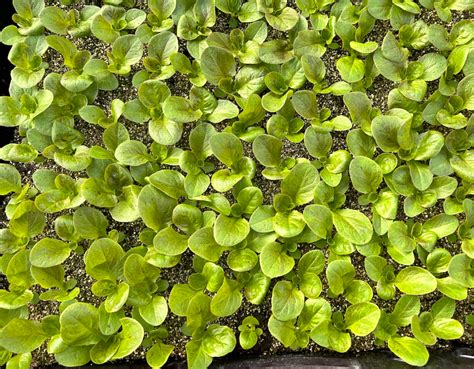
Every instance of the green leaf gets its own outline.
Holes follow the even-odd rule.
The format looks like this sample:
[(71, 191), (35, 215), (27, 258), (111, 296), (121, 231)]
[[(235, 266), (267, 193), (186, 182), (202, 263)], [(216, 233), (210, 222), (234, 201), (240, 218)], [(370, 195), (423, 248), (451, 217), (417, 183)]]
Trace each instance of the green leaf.
[(128, 140), (118, 145), (115, 151), (115, 156), (118, 161), (122, 164), (132, 166), (139, 166), (145, 164), (150, 160), (150, 156), (146, 147), (143, 143), (135, 140)]
[(226, 326), (222, 326), (215, 324), (211, 324), (207, 329), (202, 340), (202, 348), (204, 352), (208, 355), (212, 357), (221, 357), (226, 355), (234, 350), (236, 344), (236, 340), (235, 335), (232, 329)]
[(204, 75), (209, 83), (216, 85), (223, 79), (235, 76), (236, 72), (236, 63), (232, 54), (228, 51), (224, 49), (212, 46), (205, 49), (201, 56), (201, 68)]
[(361, 302), (348, 307), (345, 314), (345, 320), (346, 328), (350, 330), (354, 334), (358, 336), (365, 336), (369, 334), (374, 331), (377, 326), (379, 320), (381, 315), (381, 312), (377, 305), (369, 302)]
[(147, 351), (146, 358), (147, 363), (153, 368), (159, 368), (165, 365), (174, 348), (175, 347), (171, 345), (163, 344), (160, 340), (156, 343)]
[(232, 134), (227, 132), (223, 132), (212, 135), (209, 141), (210, 145), (213, 155), (217, 157), (224, 164), (229, 167), (235, 164), (239, 159), (243, 157), (243, 147), (241, 142), (239, 138)]
[(315, 187), (318, 181), (318, 176), (315, 167), (308, 163), (300, 163), (295, 165), (288, 175), (283, 180), (281, 184), (281, 192), (289, 196), (296, 205), (302, 205), (308, 203), (313, 199)]
[(333, 212), (333, 219), (335, 227), (338, 233), (349, 241), (357, 245), (367, 244), (371, 240), (373, 232), (372, 225), (369, 219), (362, 213), (356, 210), (348, 209), (340, 209)]
[(39, 322), (28, 320), (26, 319), (14, 318), (7, 323), (0, 331), (0, 346), (14, 353), (28, 353), (38, 348), (44, 342), (47, 337), (46, 333), (43, 331)]
[(132, 65), (137, 63), (141, 60), (143, 53), (143, 46), (139, 38), (134, 35), (125, 35), (117, 38), (112, 45), (112, 51), (108, 55), (110, 60), (109, 69), (111, 72), (119, 74), (129, 74)]
[(448, 267), (448, 272), (450, 277), (463, 286), (470, 288), (474, 288), (474, 276), (473, 259), (471, 259), (465, 254), (461, 253), (454, 256), (451, 260)]
[(304, 229), (306, 225), (302, 214), (296, 210), (293, 210), (289, 212), (277, 212), (273, 218), (272, 221), (273, 230), (281, 237), (289, 238), (294, 237), (300, 234)]
[(383, 151), (388, 152), (397, 152), (399, 149), (399, 145), (397, 139), (398, 132), (404, 122), (396, 116), (386, 116), (380, 115), (372, 120), (371, 128), (373, 136), (377, 144)]
[(259, 136), (253, 141), (252, 148), (255, 156), (258, 161), (263, 165), (267, 167), (276, 167), (279, 165), (282, 146), (282, 142), (278, 139), (272, 136), (263, 134)]
[(293, 268), (295, 264), (294, 260), (291, 256), (287, 255), (285, 245), (276, 242), (272, 242), (264, 246), (260, 255), (260, 264), (262, 271), (267, 277), (272, 278), (276, 278), (284, 275), (290, 272)]
[(105, 306), (105, 310), (109, 313), (114, 313), (120, 311), (125, 304), (128, 298), (129, 294), (129, 284), (122, 282), (117, 287), (115, 292), (107, 296), (104, 306)]
[(382, 172), (380, 167), (377, 163), (370, 159), (364, 156), (356, 156), (351, 162), (349, 168), (350, 177), (353, 185), (356, 190), (360, 192), (365, 194), (376, 191), (382, 181)]
[(350, 83), (354, 83), (360, 81), (364, 77), (365, 71), (365, 65), (363, 61), (354, 56), (347, 56), (337, 59), (336, 66), (342, 78), (346, 81)]
[(67, 307), (60, 315), (60, 330), (61, 338), (66, 344), (74, 346), (83, 346), (95, 344), (100, 340), (101, 336), (98, 327), (99, 312), (95, 307), (89, 304), (81, 302), (75, 302)]
[(146, 226), (156, 231), (164, 227), (167, 222), (171, 220), (172, 212), (174, 208), (177, 204), (176, 200), (171, 198), (151, 185), (143, 186), (138, 198), (138, 208), (140, 215)]
[(289, 281), (279, 281), (273, 289), (272, 296), (272, 313), (279, 321), (288, 321), (297, 318), (303, 309), (304, 303), (304, 296), (302, 292)]
[(120, 267), (119, 263), (125, 254), (121, 246), (116, 242), (108, 238), (101, 238), (101, 239), (94, 241), (84, 256), (87, 274), (93, 278), (100, 280), (101, 279), (107, 279), (115, 281), (117, 273)]
[(157, 233), (153, 240), (153, 244), (155, 248), (159, 253), (170, 256), (174, 256), (183, 254), (186, 250), (188, 246), (188, 239), (186, 236), (179, 233), (170, 227), (166, 227)]
[(88, 207), (80, 207), (74, 212), (73, 217), (73, 223), (75, 231), (83, 238), (88, 239), (95, 239), (106, 236), (106, 229), (108, 226), (108, 222), (106, 218), (102, 212), (97, 209)]
[(60, 265), (69, 257), (71, 250), (68, 245), (68, 244), (62, 241), (50, 238), (43, 238), (35, 244), (31, 250), (30, 255), (30, 261), (32, 265), (37, 267), (44, 268)]
[(192, 122), (197, 120), (201, 117), (202, 113), (192, 105), (192, 103), (188, 99), (178, 96), (170, 96), (163, 102), (163, 112), (167, 118), (175, 122), (180, 123), (187, 123)]
[(158, 326), (162, 324), (165, 320), (168, 314), (168, 306), (166, 301), (164, 297), (160, 296), (154, 296), (152, 300), (149, 304), (145, 305), (139, 307), (140, 316), (149, 324), (153, 326)]
[(214, 237), (216, 241), (219, 245), (227, 247), (234, 246), (241, 242), (246, 238), (250, 231), (250, 227), (248, 221), (242, 218), (230, 217), (220, 214), (217, 218), (214, 227)]
[(242, 295), (240, 291), (241, 287), (239, 283), (236, 281), (224, 278), (223, 282), (216, 294), (212, 299), (210, 307), (212, 314), (218, 317), (223, 317), (230, 316), (236, 312), (239, 308), (242, 302)]
[(327, 239), (331, 234), (333, 226), (333, 221), (332, 212), (326, 207), (322, 205), (313, 204), (306, 206), (303, 213), (305, 222), (308, 226), (316, 235), (322, 239)]
[(188, 241), (188, 244), (191, 251), (198, 256), (206, 260), (213, 262), (217, 262), (225, 249), (225, 248), (221, 246), (215, 241), (212, 227), (205, 227), (198, 230), (192, 234)]
[(268, 13), (264, 14), (269, 25), (277, 30), (282, 31), (282, 32), (291, 30), (295, 26), (299, 19), (298, 14), (295, 9), (289, 7), (285, 7), (282, 11), (275, 15)]
[(343, 293), (346, 287), (353, 279), (355, 275), (355, 270), (353, 266), (350, 261), (344, 260), (336, 260), (329, 263), (326, 270), (326, 274), (329, 286), (331, 290), (334, 294), (339, 295)]
[(426, 221), (423, 225), (423, 229), (425, 229), (435, 233), (438, 238), (442, 238), (454, 233), (458, 227), (459, 223), (458, 219), (452, 215), (443, 214), (439, 214)]
[(429, 293), (435, 290), (437, 285), (436, 279), (430, 272), (423, 268), (414, 266), (410, 266), (403, 269), (397, 274), (395, 281), (395, 285), (401, 292), (412, 295), (421, 295)]
[(428, 362), (429, 356), (428, 350), (426, 348), (421, 342), (414, 338), (410, 337), (396, 337), (391, 337), (388, 341), (388, 347), (392, 352), (403, 360), (410, 365), (419, 366), (424, 366)]
[(21, 178), (20, 174), (16, 169), (16, 168), (11, 165), (7, 164), (0, 164), (0, 196), (6, 195), (12, 192), (19, 192), (21, 189)]
[(423, 64), (424, 70), (423, 74), (421, 78), (426, 81), (433, 81), (441, 77), (442, 74), (446, 71), (447, 67), (447, 62), (444, 56), (440, 54), (432, 53), (427, 53), (419, 58), (418, 61)]
[(138, 348), (141, 344), (143, 340), (144, 334), (144, 330), (141, 324), (137, 321), (131, 318), (121, 318), (120, 321), (122, 328), (121, 332), (118, 335), (120, 342), (118, 349), (111, 359), (111, 360), (120, 359), (125, 357), (129, 355)]

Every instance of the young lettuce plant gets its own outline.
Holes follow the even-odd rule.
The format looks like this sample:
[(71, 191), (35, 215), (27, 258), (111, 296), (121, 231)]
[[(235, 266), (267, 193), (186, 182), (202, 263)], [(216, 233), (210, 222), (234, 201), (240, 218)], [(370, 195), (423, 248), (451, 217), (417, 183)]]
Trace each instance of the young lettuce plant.
[(212, 153), (210, 146), (209, 140), (216, 132), (213, 126), (207, 123), (202, 123), (194, 128), (189, 135), (189, 145), (192, 150), (184, 151), (180, 156), (179, 163), (180, 169), (187, 173), (187, 174), (184, 180), (184, 188), (188, 196), (192, 198), (202, 195), (208, 188), (210, 183), (210, 179), (207, 173), (211, 173), (215, 167), (212, 163), (206, 160)]
[(376, 288), (377, 295), (381, 298), (385, 300), (389, 300), (395, 298), (396, 289), (394, 284), (395, 278), (395, 268), (391, 265), (387, 263), (386, 259), (378, 255), (371, 255), (365, 258), (364, 263), (365, 270), (369, 278), (373, 281), (377, 283)]
[(262, 98), (262, 105), (266, 111), (273, 113), (278, 112), (284, 106), (288, 99), (292, 96), (294, 91), (302, 87), (306, 81), (306, 79), (300, 62), (296, 57), (290, 61), (281, 65), (277, 70), (267, 73), (264, 79), (266, 87), (270, 90)]
[[(244, 241), (248, 235), (250, 231), (249, 223), (246, 218), (250, 216), (263, 202), (263, 196), (261, 190), (256, 187), (249, 186), (242, 189), (235, 195), (237, 202), (230, 207), (230, 214), (221, 213), (217, 218), (213, 229), (214, 237), (217, 243), (222, 246), (227, 247), (235, 246)], [(230, 258), (234, 258), (237, 263), (242, 259), (248, 259), (251, 264), (249, 269), (252, 269), (257, 263), (257, 255), (249, 249), (242, 254), (238, 252), (234, 253)]]
[(286, 6), (287, 4), (287, 0), (255, 0), (256, 6), (256, 11), (261, 13), (262, 18), (264, 16), (268, 24), (273, 28), (279, 31), (285, 32), (291, 30), (297, 23), (299, 19), (299, 16), (295, 9)]
[(79, 110), (79, 116), (85, 121), (91, 124), (95, 124), (100, 126), (105, 129), (118, 124), (119, 120), (123, 113), (125, 104), (119, 99), (115, 99), (111, 102), (110, 113), (109, 117), (104, 111), (104, 110), (95, 105), (88, 105), (84, 107)]
[(419, 315), (413, 315), (411, 322), (411, 328), (414, 335), (417, 339), (426, 345), (432, 346), (436, 343), (438, 338), (445, 340), (453, 340), (458, 339), (464, 334), (464, 328), (460, 322), (452, 318), (455, 310), (455, 301), (447, 297), (443, 297), (432, 305), (430, 311), (423, 312)]
[(384, 20), (389, 20), (392, 27), (398, 30), (402, 25), (413, 23), (415, 15), (419, 14), (421, 10), (418, 4), (411, 0), (400, 1), (398, 0), (369, 0), (367, 4), (367, 8), (370, 15), (377, 19)]
[(225, 192), (231, 189), (244, 178), (251, 179), (255, 176), (255, 164), (252, 159), (243, 155), (243, 146), (239, 139), (231, 133), (221, 132), (222, 133), (217, 133), (210, 138), (210, 147), (213, 155), (228, 168), (226, 169), (221, 169), (217, 171), (212, 175), (211, 182), (213, 188), (220, 192)]
[(107, 51), (107, 55), (109, 59), (109, 64), (108, 68), (111, 73), (122, 75), (129, 75), (132, 66), (141, 60), (143, 53), (143, 46), (140, 40), (137, 36), (129, 34), (127, 35), (120, 36), (113, 42), (111, 51)]
[(219, 47), (228, 51), (243, 64), (247, 65), (258, 64), (260, 63), (258, 48), (260, 44), (264, 42), (267, 36), (267, 27), (265, 22), (255, 22), (244, 31), (238, 29), (232, 30), (229, 35), (218, 32), (214, 32), (206, 39), (209, 46)]
[(23, 134), (33, 127), (35, 118), (49, 107), (53, 101), (54, 97), (52, 92), (48, 90), (32, 88), (30, 89), (23, 89), (18, 87), (12, 86), (10, 96), (4, 96), (0, 97), (0, 125), (6, 127), (19, 127), (20, 134)]
[(340, 185), (344, 185), (347, 175), (346, 173), (351, 161), (350, 153), (345, 150), (339, 150), (335, 151), (328, 156), (331, 147), (333, 142), (331, 134), (324, 130), (319, 129), (315, 127), (308, 127), (305, 133), (304, 143), (310, 155), (316, 158), (312, 163), (317, 169), (321, 169), (319, 173), (323, 182), (328, 186), (336, 188)]
[(301, 313), (304, 307), (304, 302), (305, 298), (312, 299), (318, 298), (322, 289), (322, 284), (318, 275), (323, 271), (325, 259), (321, 251), (317, 250), (313, 250), (303, 255), (299, 261), (296, 272), (292, 271), (285, 275), (285, 280), (278, 281), (272, 291), (272, 313), (274, 317), (280, 321), (286, 321), (296, 319)]
[(183, 54), (178, 52), (170, 55), (170, 61), (175, 71), (176, 71), (187, 77), (194, 86), (201, 87), (205, 85), (206, 79), (201, 70), (201, 67), (198, 61), (194, 60), (192, 62)]
[(281, 159), (282, 142), (278, 139), (272, 136), (264, 134), (259, 136), (253, 141), (252, 148), (254, 154), (258, 162), (266, 167), (262, 171), (262, 175), (266, 178), (272, 180), (284, 179), (297, 162), (296, 158), (289, 158)]
[(262, 329), (258, 327), (260, 324), (257, 318), (253, 316), (247, 316), (238, 327), (239, 332), (239, 343), (241, 347), (245, 350), (249, 350), (254, 347), (257, 343), (259, 338), (263, 333)]
[[(179, 38), (187, 41), (187, 48), (189, 52), (194, 58), (199, 60), (202, 51), (201, 45), (212, 32), (211, 28), (216, 24), (216, 14), (214, 0), (197, 0), (193, 6), (189, 7), (181, 14), (175, 12), (175, 16), (179, 16), (176, 33)], [(184, 4), (185, 7), (190, 4)]]
[[(143, 123), (148, 121), (148, 131), (153, 140), (164, 145), (172, 145), (180, 139), (182, 132), (182, 123), (197, 120), (200, 116), (199, 112), (193, 112), (189, 106), (186, 110), (179, 110), (178, 120), (169, 119), (168, 115), (163, 112), (164, 108), (163, 104), (170, 98), (171, 92), (165, 83), (157, 80), (149, 80), (140, 84), (138, 91), (138, 98), (127, 102), (124, 107), (124, 116), (131, 121), (138, 123)], [(179, 98), (180, 103), (183, 99), (185, 104), (189, 104), (189, 101), (183, 98)]]
[(100, 10), (93, 18), (90, 27), (91, 33), (100, 40), (108, 44), (112, 44), (121, 35), (127, 34), (130, 30), (134, 30), (140, 26), (146, 19), (146, 14), (143, 10), (135, 9), (131, 9), (127, 10), (123, 8), (108, 5), (104, 5)]
[[(55, 360), (62, 365), (73, 366), (85, 365), (91, 361), (96, 364), (101, 364), (111, 360), (125, 357), (138, 348), (142, 342), (144, 335), (144, 329), (137, 320), (118, 314), (111, 319), (103, 316), (104, 310), (97, 308), (90, 304), (79, 302), (74, 302), (63, 309), (56, 324), (49, 331), (48, 353), (54, 354)], [(74, 321), (82, 321), (81, 329), (76, 328)]]
[(48, 64), (42, 60), (42, 56), (47, 50), (48, 46), (43, 36), (39, 36), (37, 37), (28, 37), (23, 41), (13, 45), (8, 55), (8, 59), (15, 67), (11, 72), (11, 79), (18, 87), (26, 89), (36, 86), (43, 78)]
[(176, 7), (176, 0), (148, 0), (148, 8), (151, 12), (146, 15), (146, 23), (140, 25), (136, 30), (136, 34), (143, 43), (148, 43), (153, 36), (167, 30), (171, 29), (174, 25), (174, 21), (170, 17), (173, 13)]
[(343, 131), (348, 130), (352, 127), (352, 123), (346, 116), (340, 115), (328, 120), (331, 115), (331, 110), (327, 108), (319, 109), (316, 95), (314, 91), (310, 90), (298, 90), (291, 98), (291, 102), (295, 111), (303, 118), (310, 121), (312, 127), (315, 127), (314, 131), (329, 132), (333, 130), (338, 131)]
[(375, 330), (381, 315), (381, 312), (377, 305), (370, 302), (362, 302), (349, 306), (346, 310), (344, 316), (341, 311), (332, 312), (332, 315), (329, 309), (329, 315), (313, 329), (310, 335), (311, 339), (318, 344), (324, 347), (329, 348), (337, 352), (347, 352), (351, 346), (351, 338), (348, 331), (357, 336), (366, 336)]
[(316, 185), (319, 181), (319, 176), (315, 167), (308, 162), (302, 162), (295, 165), (285, 178), (282, 180), (280, 188), (281, 192), (273, 197), (273, 206), (276, 212), (272, 219), (272, 226), (277, 235), (284, 238), (289, 238), (297, 236), (304, 230), (306, 224), (302, 213), (294, 208), (308, 203), (312, 201), (314, 196), (314, 190)]
[(472, 10), (472, 5), (463, 2), (442, 0), (438, 1), (432, 0), (424, 0), (419, 2), (423, 7), (431, 10), (434, 9), (440, 19), (444, 22), (450, 22), (452, 19), (452, 11), (467, 11)]
[(104, 61), (97, 59), (92, 59), (90, 52), (77, 50), (76, 46), (70, 41), (63, 37), (54, 35), (46, 36), (46, 41), (48, 45), (62, 55), (63, 59), (63, 64), (70, 70), (61, 75), (61, 85), (69, 91), (78, 93), (87, 90), (96, 92), (98, 90), (115, 90), (118, 86), (118, 81), (114, 75), (108, 70), (107, 65)]
[(133, 84), (138, 87), (143, 81), (151, 79), (166, 80), (170, 78), (174, 75), (175, 71), (174, 67), (171, 63), (171, 56), (177, 53), (179, 46), (177, 37), (172, 33), (167, 31), (163, 31), (149, 40), (147, 48), (148, 54), (143, 60), (145, 70), (142, 70), (136, 73), (133, 78)]
[(247, 23), (255, 22), (262, 18), (262, 15), (257, 11), (257, 7), (256, 2), (252, 0), (250, 1), (244, 2), (240, 0), (236, 1), (220, 0), (216, 0), (215, 4), (216, 8), (222, 12), (231, 16), (229, 20), (229, 25), (231, 28), (235, 28), (239, 25), (239, 21)]
[(384, 311), (383, 310), (376, 329), (374, 333), (377, 345), (382, 345), (386, 342), (390, 350), (408, 364), (416, 366), (424, 366), (428, 361), (429, 357), (429, 353), (425, 345), (415, 338), (408, 336), (400, 336), (397, 329), (410, 325), (413, 317), (418, 315), (421, 307), (420, 300), (418, 296), (403, 295), (397, 302), (391, 314)]
[(74, 208), (81, 205), (85, 201), (84, 197), (80, 194), (80, 189), (81, 181), (77, 182), (69, 176), (64, 174), (59, 174), (53, 170), (37, 170), (33, 176), (33, 182), (35, 186), (40, 192), (35, 198), (35, 204), (38, 209), (45, 213), (55, 213), (70, 208)]
[(18, 25), (9, 25), (2, 30), (0, 37), (1, 42), (7, 45), (13, 45), (23, 40), (29, 36), (34, 36), (43, 35), (44, 29), (39, 18), (40, 14), (45, 7), (44, 0), (13, 0), (13, 6), (16, 12), (12, 17), (12, 20)]
[(62, 9), (54, 6), (49, 6), (44, 8), (40, 15), (41, 24), (48, 30), (53, 33), (60, 35), (70, 35), (76, 37), (83, 37), (91, 34), (91, 24), (95, 16), (100, 12), (100, 8), (98, 6), (86, 5), (79, 11), (72, 9), (68, 11)]

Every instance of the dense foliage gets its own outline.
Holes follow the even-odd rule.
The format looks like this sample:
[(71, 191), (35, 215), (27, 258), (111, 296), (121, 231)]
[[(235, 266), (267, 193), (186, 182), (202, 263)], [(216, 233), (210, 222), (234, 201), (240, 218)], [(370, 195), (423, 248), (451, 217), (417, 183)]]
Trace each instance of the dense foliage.
[[(102, 5), (46, 6), (43, 0), (12, 0), (16, 10), (12, 24), (1, 32), (1, 41), (12, 47), (8, 58), (14, 66), (9, 96), (0, 97), (0, 126), (17, 127), (21, 141), (0, 148), (0, 159), (21, 164), (0, 164), (0, 195), (7, 195), (4, 212), (8, 220), (0, 231), (0, 272), (8, 280), (8, 289), (0, 290), (0, 363), (11, 369), (29, 368), (33, 351), (46, 343), (48, 352), (63, 366), (77, 366), (124, 358), (143, 345), (149, 366), (160, 368), (174, 351), (167, 334), (167, 316), (183, 317), (182, 335), (189, 337), (186, 347), (189, 368), (201, 369), (240, 346), (247, 350), (257, 345), (265, 328), (288, 349), (306, 348), (310, 341), (333, 351), (346, 352), (351, 348), (351, 337), (373, 335), (375, 341), (412, 365), (425, 365), (429, 347), (441, 340), (458, 340), (473, 317), (453, 318), (457, 304), (469, 298), (474, 286), (474, 143), (474, 21), (451, 22), (453, 12), (473, 10), (469, 0), (365, 0), (353, 4), (348, 0), (245, 0), (149, 0), (145, 11), (132, 0), (104, 0)], [(87, 275), (95, 280), (90, 291), (101, 300), (100, 306), (77, 300), (80, 292), (74, 279), (66, 278), (64, 265), (73, 254), (83, 255)], [(266, 322), (247, 315), (236, 330), (222, 323), (244, 304), (260, 304), (271, 295), (271, 316)], [(160, 275), (168, 268), (179, 268), (184, 253), (193, 256), (193, 269), (186, 283), (172, 285)], [(115, 94), (128, 75), (138, 93), (129, 102), (115, 98), (106, 109), (93, 103), (107, 91)], [(59, 301), (59, 314), (45, 316), (40, 321), (29, 319), (29, 306), (45, 301)], [(107, 51), (105, 58), (96, 58), (76, 41), (92, 35)], [(141, 230), (137, 244), (127, 244), (128, 236), (111, 225), (134, 222)], [(94, 126), (103, 143), (88, 147), (77, 122)], [(375, 105), (367, 95), (379, 84), (388, 85), (385, 107)], [(317, 102), (322, 97), (343, 100), (347, 113), (339, 115)], [(336, 51), (339, 59), (333, 61), (340, 78), (329, 82), (324, 53)], [(191, 83), (186, 96), (173, 94), (172, 80), (177, 75)], [(146, 126), (151, 145), (128, 132), (133, 125)], [(279, 183), (279, 191), (266, 202), (262, 183)], [(37, 169), (30, 178), (21, 177), (18, 167), (34, 161)], [(430, 10), (437, 15), (437, 24), (426, 24), (419, 15)], [(61, 56), (61, 70), (51, 71), (47, 56)], [(290, 156), (286, 147), (304, 148), (304, 155)], [(228, 24), (228, 32), (216, 31), (218, 17)], [(427, 294), (435, 296), (435, 303), (421, 306)], [(332, 302), (343, 299), (347, 307), (342, 312)], [(390, 310), (382, 307), (383, 300), (394, 301)]]

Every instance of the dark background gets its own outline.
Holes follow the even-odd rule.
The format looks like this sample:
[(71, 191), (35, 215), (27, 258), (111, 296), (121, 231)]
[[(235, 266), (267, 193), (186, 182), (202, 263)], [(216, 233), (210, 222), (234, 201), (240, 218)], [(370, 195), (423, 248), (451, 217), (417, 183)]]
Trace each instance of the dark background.
[[(10, 73), (12, 66), (7, 58), (10, 46), (4, 45), (0, 42), (0, 96), (8, 96), (8, 89), (10, 82)], [(13, 15), (14, 11), (11, 0), (2, 1), (0, 12), (0, 29), (2, 29), (6, 26), (13, 23), (11, 16)], [(12, 128), (0, 127), (0, 147), (12, 142), (14, 131)]]

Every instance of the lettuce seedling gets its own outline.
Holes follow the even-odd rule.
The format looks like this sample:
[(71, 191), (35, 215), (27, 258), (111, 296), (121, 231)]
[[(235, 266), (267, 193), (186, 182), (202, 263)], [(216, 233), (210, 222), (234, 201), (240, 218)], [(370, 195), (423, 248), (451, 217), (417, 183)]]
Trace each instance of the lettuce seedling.
[(240, 331), (239, 337), (239, 341), (240, 345), (243, 349), (248, 350), (254, 347), (257, 343), (260, 336), (264, 331), (260, 328), (256, 328), (260, 323), (255, 317), (251, 316), (247, 316), (247, 317), (243, 319), (242, 324), (238, 327), (239, 333)]
[(411, 322), (411, 328), (415, 338), (427, 345), (434, 345), (437, 341), (437, 337), (446, 340), (454, 340), (459, 338), (463, 335), (464, 330), (460, 322), (452, 318), (455, 308), (455, 302), (447, 297), (443, 297), (434, 303), (429, 311), (423, 312), (419, 315), (413, 315)]
[(28, 89), (36, 86), (43, 78), (48, 64), (42, 60), (42, 56), (46, 51), (48, 47), (43, 36), (27, 38), (22, 42), (15, 43), (12, 47), (8, 55), (8, 60), (16, 67), (12, 70), (11, 75), (12, 81), (21, 88)]
[(216, 23), (216, 15), (214, 3), (212, 0), (199, 0), (194, 3), (194, 6), (181, 16), (177, 25), (177, 36), (182, 39), (189, 41), (200, 39), (208, 36), (212, 32), (211, 27)]
[(264, 135), (257, 136), (253, 142), (252, 146), (253, 152), (257, 160), (266, 168), (262, 170), (262, 174), (266, 179), (274, 180), (283, 179), (290, 171), (292, 167), (296, 164), (296, 160), (292, 158), (281, 159), (282, 143), (279, 139), (269, 135), (263, 134)]
[(20, 132), (25, 133), (28, 129), (33, 127), (34, 118), (46, 110), (50, 106), (53, 101), (54, 97), (52, 92), (48, 90), (41, 90), (34, 88), (31, 89), (11, 88), (11, 96), (6, 96), (0, 97), (0, 126), (9, 127), (19, 126)]
[(143, 10), (133, 9), (126, 10), (123, 8), (105, 5), (100, 10), (93, 18), (90, 27), (90, 29), (93, 35), (103, 42), (111, 44), (122, 34), (127, 34), (129, 30), (133, 30), (139, 27), (146, 20), (146, 14)]
[(37, 36), (42, 34), (44, 30), (39, 17), (45, 6), (44, 0), (13, 0), (13, 6), (16, 12), (12, 17), (12, 20), (18, 25), (9, 25), (3, 29), (0, 35), (1, 42), (7, 45), (14, 45), (24, 40), (28, 36)]
[(443, 22), (450, 22), (452, 18), (452, 11), (464, 11), (473, 8), (466, 3), (454, 1), (455, 2), (449, 1), (444, 1), (424, 0), (420, 1), (421, 5), (426, 8), (431, 10), (435, 9), (438, 16)]
[(128, 35), (120, 36), (112, 43), (112, 50), (107, 52), (109, 60), (109, 71), (115, 74), (126, 75), (130, 73), (132, 66), (140, 61), (143, 54), (143, 46), (138, 37), (134, 35)]
[(172, 32), (164, 31), (154, 36), (149, 41), (147, 49), (149, 54), (144, 58), (143, 62), (146, 70), (143, 70), (135, 74), (133, 80), (133, 84), (139, 87), (139, 84), (146, 80), (151, 79), (165, 80), (170, 78), (174, 75), (175, 71), (174, 67), (171, 63), (171, 56), (177, 53), (179, 47), (177, 38)]
[(212, 176), (211, 181), (212, 186), (219, 192), (225, 192), (229, 190), (240, 181), (244, 178), (252, 179), (255, 174), (255, 164), (251, 158), (243, 156), (243, 148), (239, 139), (230, 133), (225, 132), (221, 133), (217, 133), (210, 138), (210, 147), (214, 156), (218, 157), (218, 160), (229, 168), (216, 171)]
[(235, 58), (239, 59), (242, 63), (250, 65), (260, 63), (258, 49), (260, 43), (264, 42), (267, 36), (267, 27), (265, 23), (261, 22), (252, 24), (253, 28), (249, 28), (245, 31), (238, 29), (232, 30), (229, 35), (218, 32), (213, 32), (207, 39), (208, 46), (220, 47), (232, 53)]
[(140, 37), (140, 39), (143, 43), (147, 43), (154, 35), (170, 29), (174, 26), (174, 21), (170, 17), (176, 9), (176, 0), (148, 0), (148, 8), (152, 12), (146, 15), (146, 23), (139, 26), (136, 31), (136, 35)]
[(184, 54), (180, 53), (175, 53), (170, 56), (170, 60), (174, 70), (188, 77), (190, 82), (194, 85), (198, 87), (202, 87), (206, 83), (206, 79), (202, 73), (200, 65), (198, 61), (194, 60), (191, 62)]
[(51, 35), (46, 37), (47, 44), (62, 55), (64, 60), (64, 65), (70, 69), (69, 71), (64, 73), (61, 78), (61, 85), (72, 92), (82, 92), (88, 89), (113, 90), (117, 88), (118, 82), (115, 76), (107, 70), (107, 65), (104, 61), (97, 59), (92, 59), (89, 51), (78, 51), (74, 44), (70, 41), (60, 36)]
[(236, 345), (236, 339), (233, 330), (227, 326), (224, 326), (216, 324), (211, 324), (204, 332), (200, 332), (194, 335), (193, 336), (191, 341), (186, 344), (186, 352), (188, 359), (188, 363), (191, 367), (197, 364), (203, 363), (207, 366), (211, 365), (213, 357), (222, 357), (233, 351)]
[(298, 59), (293, 59), (293, 60), (283, 64), (281, 66), (278, 71), (272, 71), (266, 74), (264, 81), (266, 86), (270, 91), (262, 97), (262, 105), (266, 111), (274, 113), (279, 111), (293, 94), (294, 90), (301, 88), (304, 84), (306, 80), (301, 64)]
[(389, 20), (393, 28), (398, 29), (405, 24), (413, 23), (415, 14), (420, 14), (421, 10), (418, 4), (411, 0), (405, 1), (391, 0), (387, 1), (379, 0), (370, 0), (367, 4), (368, 11), (375, 19)]
[(48, 30), (59, 35), (66, 35), (68, 34), (75, 37), (83, 37), (89, 35), (91, 32), (91, 24), (94, 18), (100, 10), (98, 6), (86, 5), (79, 11), (72, 9), (68, 11), (52, 6), (45, 7), (40, 15), (41, 24)]
[(210, 162), (205, 160), (212, 154), (210, 147), (209, 139), (215, 134), (215, 130), (210, 124), (204, 123), (194, 128), (190, 133), (189, 140), (190, 151), (184, 151), (181, 155), (179, 161), (180, 168), (187, 174), (184, 180), (184, 188), (188, 196), (192, 198), (203, 194), (207, 189), (210, 183), (210, 180), (208, 174), (214, 169), (214, 165)]
[(281, 1), (279, 0), (255, 0), (256, 4), (256, 10), (264, 16), (266, 20), (269, 25), (277, 30), (282, 31), (288, 31), (294, 27), (299, 20), (299, 16), (295, 9), (286, 6), (287, 2), (286, 0)]

